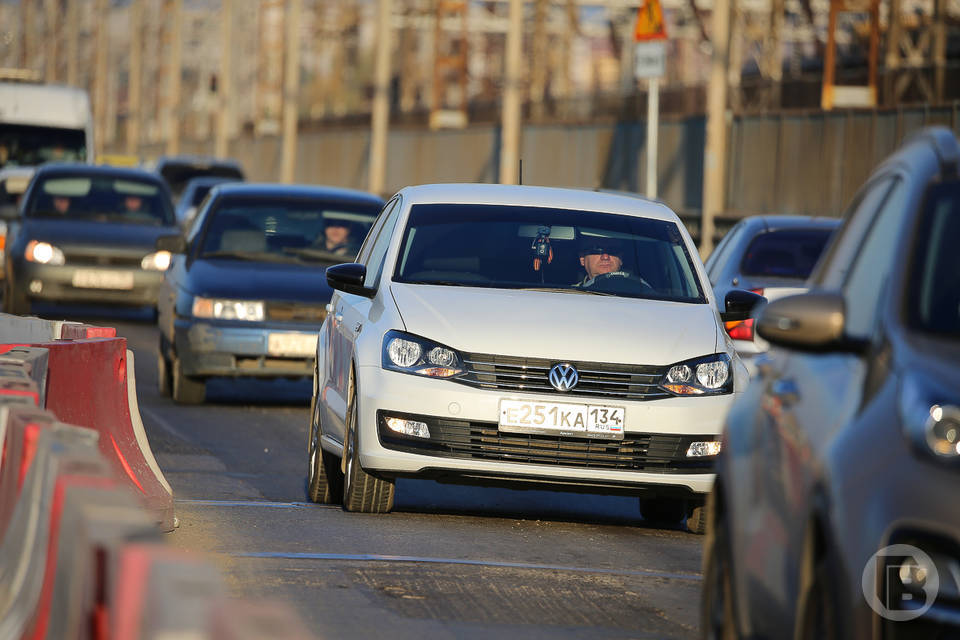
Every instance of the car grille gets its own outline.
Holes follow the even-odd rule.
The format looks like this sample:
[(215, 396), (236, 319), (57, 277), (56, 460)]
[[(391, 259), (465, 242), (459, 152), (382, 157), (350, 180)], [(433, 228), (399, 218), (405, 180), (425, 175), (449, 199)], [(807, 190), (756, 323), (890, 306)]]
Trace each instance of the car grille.
[[(623, 399), (643, 401), (669, 397), (669, 393), (659, 387), (659, 383), (666, 371), (666, 366), (632, 365), (604, 363), (539, 359), (485, 354), (466, 353), (462, 355), (468, 372), (454, 380), (477, 388), (507, 391), (531, 392), (600, 398)], [(575, 388), (566, 392), (559, 392), (549, 382), (548, 376), (550, 368), (560, 362), (568, 362), (577, 368), (580, 380)]]
[(388, 449), (445, 457), (599, 469), (669, 473), (689, 473), (712, 472), (712, 459), (688, 459), (685, 454), (692, 441), (699, 440), (715, 440), (716, 436), (701, 436), (662, 434), (626, 434), (624, 440), (593, 439), (537, 434), (517, 434), (500, 432), (496, 423), (417, 417), (427, 422), (431, 436), (428, 440), (400, 436), (387, 428), (381, 417), (379, 433), (382, 444)]
[(326, 304), (317, 305), (313, 304), (292, 303), (282, 302), (268, 302), (266, 311), (268, 319), (272, 321), (285, 322), (295, 322), (314, 323), (319, 324), (323, 322), (326, 316)]
[(99, 253), (71, 252), (67, 251), (65, 254), (65, 264), (69, 265), (84, 266), (115, 267), (140, 268), (143, 257), (147, 254), (109, 254)]

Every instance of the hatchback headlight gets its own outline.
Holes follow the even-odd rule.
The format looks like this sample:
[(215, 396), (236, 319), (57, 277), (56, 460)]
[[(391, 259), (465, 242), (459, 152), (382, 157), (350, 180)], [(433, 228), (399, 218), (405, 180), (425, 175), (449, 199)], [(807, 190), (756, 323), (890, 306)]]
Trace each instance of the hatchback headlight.
[(680, 396), (703, 395), (715, 395), (732, 393), (733, 387), (733, 378), (731, 372), (731, 359), (726, 353), (720, 353), (682, 362), (669, 367), (661, 381), (660, 386), (671, 393)]
[(451, 378), (464, 372), (463, 360), (456, 351), (445, 346), (418, 336), (398, 331), (388, 331), (384, 337), (382, 351), (382, 366), (386, 369), (435, 378)]
[(24, 256), (27, 261), (41, 264), (56, 265), (61, 265), (65, 264), (65, 257), (61, 249), (49, 243), (35, 240), (32, 240), (27, 244)]
[(194, 298), (192, 309), (193, 316), (199, 318), (210, 318), (227, 320), (260, 321), (264, 320), (264, 301), (252, 301), (206, 298), (198, 296)]
[(141, 268), (145, 270), (158, 271), (166, 271), (169, 267), (171, 261), (172, 255), (169, 251), (162, 250), (146, 255), (141, 262)]

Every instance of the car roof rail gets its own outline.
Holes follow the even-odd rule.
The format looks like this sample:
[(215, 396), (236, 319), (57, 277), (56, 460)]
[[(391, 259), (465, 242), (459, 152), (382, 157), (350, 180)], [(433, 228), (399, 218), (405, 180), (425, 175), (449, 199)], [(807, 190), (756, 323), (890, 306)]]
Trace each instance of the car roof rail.
[(960, 145), (954, 133), (948, 127), (936, 126), (922, 129), (911, 137), (907, 143), (922, 141), (930, 145), (937, 156), (940, 166), (942, 178), (957, 176), (960, 165)]

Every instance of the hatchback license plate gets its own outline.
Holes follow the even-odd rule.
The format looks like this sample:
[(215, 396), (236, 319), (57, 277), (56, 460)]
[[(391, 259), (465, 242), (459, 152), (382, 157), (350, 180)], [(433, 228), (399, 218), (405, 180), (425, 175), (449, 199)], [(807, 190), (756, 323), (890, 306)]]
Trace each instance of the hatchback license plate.
[(318, 334), (288, 333), (270, 333), (268, 336), (268, 350), (269, 354), (274, 356), (299, 357), (310, 357), (316, 353)]
[(77, 269), (72, 276), (72, 286), (76, 288), (101, 289), (126, 290), (134, 289), (134, 272), (126, 271), (96, 270), (94, 269)]
[(534, 433), (615, 439), (622, 439), (625, 415), (625, 408), (602, 405), (543, 402), (535, 402), (504, 399), (500, 401), (499, 429), (504, 432), (525, 433)]

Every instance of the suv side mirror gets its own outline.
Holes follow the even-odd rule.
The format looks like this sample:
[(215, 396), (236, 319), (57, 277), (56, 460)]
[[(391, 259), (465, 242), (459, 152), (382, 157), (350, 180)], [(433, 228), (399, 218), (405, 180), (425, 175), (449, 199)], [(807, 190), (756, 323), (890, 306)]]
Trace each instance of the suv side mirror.
[(757, 333), (771, 344), (803, 351), (858, 351), (862, 345), (862, 341), (849, 340), (844, 336), (845, 318), (845, 301), (839, 292), (817, 292), (790, 296), (776, 300), (768, 305), (758, 317), (756, 328)]
[(370, 298), (374, 297), (376, 293), (376, 289), (365, 287), (363, 283), (366, 275), (366, 266), (356, 263), (347, 263), (332, 266), (327, 268), (326, 275), (328, 285), (334, 289)]
[(750, 291), (735, 289), (728, 292), (724, 300), (725, 310), (721, 315), (722, 322), (742, 321), (749, 319), (755, 310), (760, 306), (766, 303), (766, 298)]
[(185, 238), (181, 235), (165, 235), (159, 237), (156, 239), (155, 248), (159, 250), (167, 251), (173, 254), (183, 254), (187, 253), (187, 244)]

